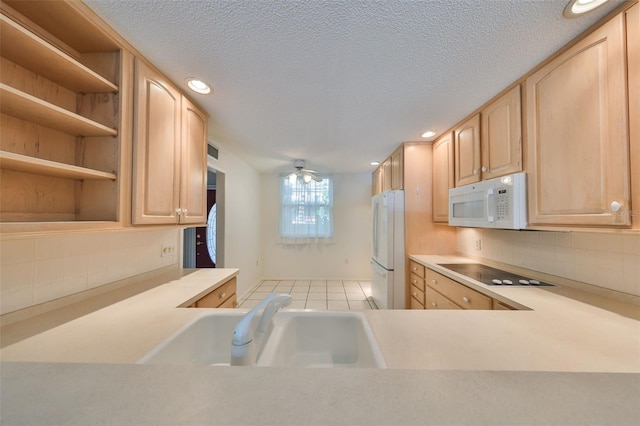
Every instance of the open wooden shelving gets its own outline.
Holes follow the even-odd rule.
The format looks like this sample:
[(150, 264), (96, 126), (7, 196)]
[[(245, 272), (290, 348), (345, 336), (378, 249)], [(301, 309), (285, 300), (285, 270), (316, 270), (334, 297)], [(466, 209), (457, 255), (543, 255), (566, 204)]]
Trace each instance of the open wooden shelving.
[(117, 180), (117, 175), (113, 173), (105, 172), (57, 162), (4, 151), (0, 151), (0, 167), (4, 169), (55, 177), (79, 180)]
[(46, 41), (4, 16), (0, 15), (0, 52), (1, 56), (25, 68), (30, 70), (75, 92), (90, 93), (101, 93), (118, 92), (118, 87), (114, 84)]
[(15, 89), (7, 85), (0, 83), (1, 112), (17, 118), (77, 136), (117, 136), (117, 130), (113, 129), (52, 104), (33, 96)]

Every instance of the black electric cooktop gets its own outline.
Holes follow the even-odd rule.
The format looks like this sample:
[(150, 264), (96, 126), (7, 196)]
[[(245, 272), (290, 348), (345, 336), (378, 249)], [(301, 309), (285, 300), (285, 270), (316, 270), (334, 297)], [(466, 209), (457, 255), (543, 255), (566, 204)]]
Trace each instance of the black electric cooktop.
[(454, 264), (437, 264), (467, 277), (483, 283), (489, 285), (518, 286), (554, 286), (551, 284), (542, 282), (519, 275), (504, 271), (481, 264), (475, 263), (458, 263)]

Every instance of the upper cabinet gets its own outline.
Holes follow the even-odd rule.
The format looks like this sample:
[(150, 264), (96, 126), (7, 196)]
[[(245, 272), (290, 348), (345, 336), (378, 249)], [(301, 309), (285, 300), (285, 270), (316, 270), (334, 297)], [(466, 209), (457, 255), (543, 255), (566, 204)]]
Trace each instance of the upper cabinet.
[(557, 224), (566, 225), (589, 225), (626, 226), (630, 224), (629, 204), (630, 198), (629, 138), (627, 131), (627, 114), (624, 24), (623, 15), (619, 14), (539, 69), (526, 79), (527, 149), (527, 162), (529, 201), (529, 223), (533, 225)]
[[(131, 112), (127, 105), (130, 82), (126, 77), (131, 68), (132, 58), (90, 18), (93, 14), (82, 4), (59, 2), (10, 2), (3, 2), (0, 17), (0, 94), (1, 98), (0, 153), (1, 182), (0, 217), (3, 232), (13, 232), (119, 226), (126, 206), (128, 171), (124, 166), (130, 144), (130, 122), (123, 118), (123, 111)], [(64, 28), (50, 23), (61, 20), (66, 23)]]
[(517, 85), (481, 110), (481, 175), (484, 180), (522, 171), (521, 102), (520, 85)]
[(477, 182), (481, 179), (480, 168), (481, 155), (480, 148), (480, 115), (476, 114), (461, 124), (454, 130), (455, 138), (455, 146), (454, 151), (455, 159), (454, 166), (455, 186), (461, 186)]
[(521, 103), (520, 86), (518, 85), (494, 100), (480, 111), (459, 125), (455, 130), (455, 187), (460, 186), (517, 172), (522, 171)]
[(454, 151), (453, 142), (453, 136), (452, 132), (448, 132), (433, 143), (433, 149), (433, 222), (448, 222), (448, 217), (449, 213), (448, 208), (449, 203), (448, 196), (449, 189), (454, 187), (454, 175), (453, 168), (454, 160), (453, 155)]
[(134, 147), (133, 224), (161, 224), (196, 223), (201, 224), (206, 222), (206, 135), (207, 124), (206, 115), (187, 99), (161, 74), (153, 69), (141, 60), (136, 60), (135, 120)]
[(372, 173), (372, 195), (389, 190), (401, 190), (404, 186), (404, 147), (401, 145)]
[(632, 222), (634, 228), (640, 228), (640, 4), (635, 4), (625, 14), (626, 19), (627, 37), (627, 67), (629, 102), (629, 127), (630, 149), (631, 184), (633, 205), (630, 213)]

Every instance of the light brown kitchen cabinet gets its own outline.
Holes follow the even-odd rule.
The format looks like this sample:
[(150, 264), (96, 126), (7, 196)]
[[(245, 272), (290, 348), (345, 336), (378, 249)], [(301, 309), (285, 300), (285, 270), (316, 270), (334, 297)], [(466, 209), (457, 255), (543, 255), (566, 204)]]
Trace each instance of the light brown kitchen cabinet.
[(391, 190), (403, 190), (404, 172), (404, 161), (403, 156), (404, 150), (402, 146), (401, 146), (392, 153), (390, 158), (391, 170)]
[(197, 300), (191, 307), (200, 308), (235, 308), (237, 305), (236, 297), (237, 281), (235, 276), (228, 281), (224, 283), (216, 289)]
[(627, 68), (628, 86), (629, 120), (630, 158), (631, 178), (632, 202), (632, 209), (631, 216), (633, 227), (640, 229), (640, 4), (637, 3), (625, 12), (627, 35)]
[(482, 109), (480, 113), (481, 121), (481, 163), (480, 172), (482, 180), (490, 179), (522, 171), (521, 103), (520, 85), (517, 85)]
[[(124, 167), (130, 142), (129, 97), (131, 82), (126, 77), (131, 69), (132, 57), (108, 34), (91, 20), (92, 12), (81, 3), (41, 2), (3, 2), (0, 17), (0, 98), (1, 117), (0, 130), (0, 218), (2, 232), (40, 231), (70, 229), (87, 229), (119, 226), (123, 218), (128, 170)], [(51, 24), (57, 20), (65, 22), (64, 27)]]
[(392, 164), (390, 156), (381, 165), (381, 178), (382, 188), (381, 186), (382, 191), (392, 190)]
[[(492, 298), (468, 287), (449, 278), (430, 269), (425, 268), (425, 280), (426, 286), (434, 290), (454, 304), (463, 309), (488, 310), (492, 310)], [(424, 306), (429, 309), (429, 303)]]
[(150, 224), (205, 223), (206, 216), (206, 115), (196, 107), (160, 73), (141, 60), (136, 60), (136, 75), (134, 160), (133, 213), (133, 224)]
[(433, 208), (432, 210), (433, 222), (437, 222), (448, 223), (449, 203), (448, 193), (449, 189), (454, 187), (454, 159), (453, 134), (449, 131), (433, 143), (433, 166), (432, 170), (433, 178)]
[(435, 309), (446, 310), (444, 309), (453, 310), (458, 310), (463, 309), (455, 304), (439, 293), (431, 288), (427, 286), (425, 290), (425, 309)]
[(480, 128), (480, 114), (475, 114), (457, 127), (454, 130), (455, 137), (454, 142), (454, 178), (456, 187), (473, 183), (480, 181), (481, 176), (480, 169), (481, 165)]
[(627, 123), (624, 23), (623, 15), (619, 14), (541, 67), (526, 79), (528, 204), (530, 225), (573, 225), (626, 226), (630, 224), (629, 206), (630, 202), (629, 138)]
[(376, 168), (372, 174), (372, 195), (376, 195), (382, 191), (382, 169), (380, 166)]

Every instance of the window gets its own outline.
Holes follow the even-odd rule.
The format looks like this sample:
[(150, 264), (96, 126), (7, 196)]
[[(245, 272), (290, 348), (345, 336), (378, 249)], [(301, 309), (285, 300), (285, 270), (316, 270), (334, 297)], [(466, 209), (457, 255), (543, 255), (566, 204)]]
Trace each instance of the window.
[(280, 237), (286, 240), (292, 240), (299, 243), (303, 239), (313, 239), (317, 238), (328, 239), (332, 237), (333, 231), (333, 182), (331, 176), (321, 176), (322, 182), (311, 181), (306, 183), (300, 178), (291, 178), (287, 175), (282, 175), (280, 179)]

